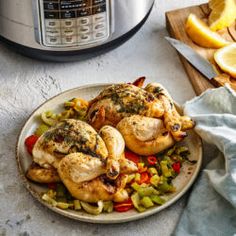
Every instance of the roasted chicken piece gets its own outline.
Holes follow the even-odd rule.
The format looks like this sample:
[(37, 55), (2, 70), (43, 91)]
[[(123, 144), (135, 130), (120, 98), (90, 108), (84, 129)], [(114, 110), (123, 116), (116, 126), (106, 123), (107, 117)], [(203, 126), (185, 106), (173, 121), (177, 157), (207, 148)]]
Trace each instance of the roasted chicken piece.
[(82, 121), (73, 119), (67, 119), (57, 124), (57, 125), (46, 132), (39, 138), (34, 147), (32, 152), (33, 156), (33, 161), (38, 164), (42, 167), (49, 168), (52, 166), (57, 169), (59, 163), (63, 157), (71, 153), (77, 152), (81, 152), (89, 155), (93, 157), (98, 158), (105, 162), (107, 157), (108, 153), (105, 143), (95, 130), (88, 124)]
[(149, 117), (160, 117), (164, 114), (164, 110), (161, 101), (154, 97), (154, 95), (136, 86), (129, 84), (120, 84), (116, 85), (113, 85), (105, 89), (94, 99), (90, 101), (88, 113), (87, 118), (88, 122), (96, 129), (98, 130), (105, 125), (109, 125), (116, 126), (120, 120), (124, 118), (132, 115), (137, 114)]
[(149, 155), (153, 155), (158, 153), (174, 145), (175, 141), (172, 136), (167, 130), (164, 126), (164, 124), (161, 119), (146, 117), (138, 115), (134, 115), (129, 117), (124, 118), (118, 123), (117, 128), (122, 134), (125, 141), (127, 147), (132, 151), (140, 155), (148, 156)]
[(164, 124), (175, 140), (178, 141), (182, 140), (186, 135), (185, 130), (193, 128), (194, 122), (189, 117), (181, 116), (176, 110), (173, 100), (164, 87), (156, 83), (148, 84), (145, 90), (132, 84), (121, 84), (113, 85), (105, 89), (94, 99), (90, 102), (88, 111), (87, 120), (95, 129), (99, 129), (104, 125), (108, 124), (114, 126), (116, 126), (123, 118), (132, 116), (133, 115), (140, 115), (155, 118), (161, 118), (164, 122)]
[[(36, 143), (33, 149), (33, 160), (41, 166), (37, 169), (30, 167), (27, 173), (27, 177), (37, 182), (44, 183), (48, 183), (58, 181), (62, 181), (73, 196), (78, 199), (90, 202), (96, 202), (99, 200), (108, 200), (112, 199), (116, 201), (122, 201), (128, 198), (128, 194), (124, 189), (127, 177), (126, 174), (132, 173), (137, 171), (137, 166), (132, 162), (128, 160), (124, 157), (124, 141), (122, 135), (113, 127), (105, 126), (101, 129), (99, 134), (88, 124), (78, 120), (68, 119), (61, 122), (43, 134)], [(53, 176), (49, 177), (53, 170), (55, 174), (58, 172), (57, 179)], [(120, 172), (123, 175), (119, 176)], [(42, 175), (47, 174), (47, 176)]]
[(106, 164), (106, 169), (107, 177), (111, 179), (116, 179), (120, 172), (120, 168), (123, 174), (128, 174), (137, 171), (137, 166), (131, 161), (125, 158), (124, 153), (125, 146), (125, 142), (120, 132), (116, 129), (112, 127), (107, 125), (108, 126), (103, 126), (99, 133), (101, 137), (105, 143), (108, 151), (108, 156)]
[[(89, 202), (96, 202), (99, 200), (107, 200), (122, 201), (128, 198), (128, 193), (124, 189), (126, 181), (126, 175), (138, 171), (137, 166), (132, 162), (124, 158), (124, 149), (125, 147), (123, 138), (119, 132), (114, 128), (109, 126), (105, 126), (100, 130), (100, 134), (106, 145), (108, 152), (106, 163), (103, 162), (99, 159), (94, 160), (94, 157), (80, 153), (73, 153), (66, 156), (60, 161), (58, 168), (58, 172), (61, 179), (71, 194), (77, 199)], [(122, 176), (118, 175), (122, 172)]]
[(54, 183), (59, 182), (61, 181), (57, 171), (55, 168), (51, 167), (47, 169), (39, 166), (38, 164), (34, 163), (32, 163), (30, 167), (28, 169), (26, 174), (27, 178), (28, 178), (34, 181), (34, 182), (43, 183)]
[[(59, 163), (58, 172), (61, 179), (64, 184), (73, 197), (77, 199), (82, 200), (88, 202), (97, 202), (100, 200), (108, 201), (106, 200), (123, 201), (128, 198), (128, 193), (124, 190), (126, 183), (127, 175), (124, 174), (120, 175), (114, 180), (109, 179), (105, 174), (103, 175), (106, 171), (106, 167), (101, 163), (97, 164), (97, 168), (92, 167), (87, 163), (82, 167), (78, 157), (80, 155), (82, 159), (83, 154), (79, 153), (73, 153), (63, 158), (61, 162)], [(137, 166), (134, 170), (137, 171)], [(121, 171), (122, 174), (122, 168)]]
[(178, 111), (177, 111), (172, 98), (168, 92), (161, 84), (157, 83), (151, 83), (146, 86), (145, 90), (151, 93), (158, 99), (162, 102), (164, 109), (163, 119), (164, 121), (165, 126), (171, 133), (176, 141), (180, 141), (181, 140), (185, 137), (187, 136), (186, 130), (193, 128), (195, 124), (193, 120), (189, 117), (185, 116), (181, 116)]

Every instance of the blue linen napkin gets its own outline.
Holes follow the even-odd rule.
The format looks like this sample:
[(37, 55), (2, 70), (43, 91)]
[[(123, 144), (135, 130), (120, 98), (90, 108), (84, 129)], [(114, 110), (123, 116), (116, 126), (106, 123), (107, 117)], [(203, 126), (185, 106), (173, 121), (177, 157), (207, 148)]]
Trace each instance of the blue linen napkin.
[(195, 129), (198, 134), (206, 143), (211, 144), (217, 147), (217, 151), (213, 151), (203, 156), (204, 162), (209, 162), (202, 171), (190, 194), (187, 205), (182, 214), (175, 230), (174, 235), (180, 236), (191, 235), (223, 236), (236, 235), (236, 93), (227, 85), (224, 87), (208, 90), (200, 96), (193, 99), (185, 104), (184, 109), (185, 114), (190, 115), (196, 122), (196, 127)]

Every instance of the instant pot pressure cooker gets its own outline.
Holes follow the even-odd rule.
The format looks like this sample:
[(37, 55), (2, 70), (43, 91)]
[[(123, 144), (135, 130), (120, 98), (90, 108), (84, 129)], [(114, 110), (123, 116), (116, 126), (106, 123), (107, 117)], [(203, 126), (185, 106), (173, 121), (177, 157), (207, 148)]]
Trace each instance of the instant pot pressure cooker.
[(23, 54), (40, 59), (58, 61), (68, 61), (77, 59), (103, 52), (119, 45), (132, 36), (143, 24), (147, 18), (153, 6), (154, 0), (0, 0), (0, 39)]

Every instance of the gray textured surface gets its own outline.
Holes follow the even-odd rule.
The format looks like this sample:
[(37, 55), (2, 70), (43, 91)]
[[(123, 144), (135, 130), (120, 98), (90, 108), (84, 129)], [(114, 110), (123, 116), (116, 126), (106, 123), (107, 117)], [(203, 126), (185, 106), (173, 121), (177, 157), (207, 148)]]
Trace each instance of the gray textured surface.
[(204, 2), (195, 0), (174, 1), (170, 0), (161, 0), (156, 2), (154, 9), (148, 21), (139, 33), (129, 41), (120, 47), (104, 55), (86, 61), (61, 64), (40, 62), (23, 57), (7, 49), (0, 42), (0, 128), (1, 132), (0, 141), (0, 235), (123, 235), (171, 235), (185, 204), (186, 197), (184, 197), (171, 207), (157, 214), (140, 221), (116, 225), (96, 225), (78, 222), (62, 217), (48, 210), (34, 200), (24, 187), (18, 176), (15, 159), (15, 144), (21, 127), (26, 119), (35, 108), (47, 99), (60, 92), (80, 85), (101, 82), (130, 81), (141, 75), (147, 76), (149, 82), (157, 81), (165, 85), (177, 101), (181, 103), (193, 97), (194, 93), (181, 65), (177, 55), (164, 39), (166, 34), (164, 12), (168, 10)]

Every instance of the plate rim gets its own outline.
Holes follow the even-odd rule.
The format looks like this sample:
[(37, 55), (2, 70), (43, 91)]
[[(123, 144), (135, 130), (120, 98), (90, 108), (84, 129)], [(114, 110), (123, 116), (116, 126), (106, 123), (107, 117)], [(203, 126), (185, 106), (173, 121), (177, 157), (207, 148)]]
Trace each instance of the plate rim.
[(114, 84), (120, 84), (118, 83), (97, 83), (93, 84), (88, 84), (69, 89), (61, 92), (53, 96), (42, 103), (38, 106), (31, 112), (26, 120), (20, 129), (16, 142), (15, 154), (16, 158), (18, 173), (20, 176), (24, 186), (30, 193), (34, 198), (44, 206), (57, 213), (65, 217), (75, 220), (83, 222), (99, 224), (108, 224), (121, 223), (133, 221), (141, 219), (155, 214), (167, 208), (180, 199), (189, 189), (195, 181), (200, 171), (202, 165), (203, 153), (203, 145), (202, 140), (198, 134), (193, 130), (197, 137), (199, 146), (199, 159), (195, 171), (192, 176), (189, 182), (183, 187), (182, 191), (162, 205), (141, 213), (137, 213), (136, 215), (132, 216), (127, 216), (121, 219), (112, 219), (106, 220), (95, 218), (97, 217), (93, 215), (85, 216), (81, 215), (75, 216), (69, 212), (52, 206), (41, 199), (38, 194), (30, 185), (29, 181), (26, 177), (23, 169), (20, 163), (20, 143), (21, 137), (25, 128), (30, 120), (38, 110), (47, 103), (54, 99), (67, 93), (79, 90), (104, 86), (110, 86)]

